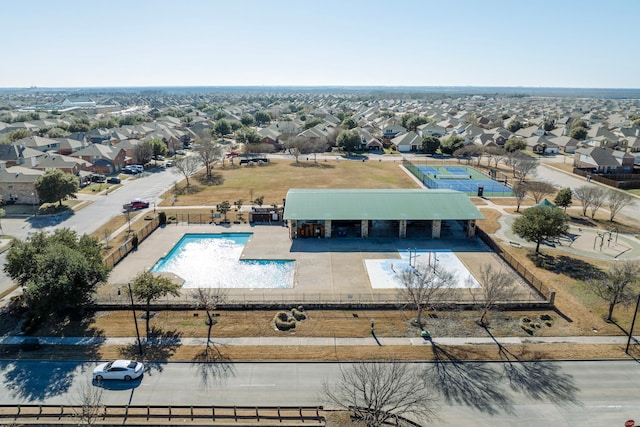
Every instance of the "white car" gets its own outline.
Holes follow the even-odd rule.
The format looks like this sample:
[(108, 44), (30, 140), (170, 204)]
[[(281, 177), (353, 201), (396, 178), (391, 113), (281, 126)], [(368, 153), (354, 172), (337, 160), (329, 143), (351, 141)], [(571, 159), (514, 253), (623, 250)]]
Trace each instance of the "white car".
[(93, 370), (93, 379), (98, 381), (107, 380), (123, 380), (128, 381), (140, 377), (143, 373), (144, 369), (144, 365), (140, 362), (129, 360), (116, 360), (114, 361), (100, 364)]

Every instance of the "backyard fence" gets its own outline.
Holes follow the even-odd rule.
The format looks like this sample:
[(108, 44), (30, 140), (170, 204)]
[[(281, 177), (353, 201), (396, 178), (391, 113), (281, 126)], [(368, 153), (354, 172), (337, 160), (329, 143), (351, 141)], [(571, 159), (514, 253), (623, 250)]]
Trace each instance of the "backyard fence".
[(572, 173), (606, 185), (615, 188), (624, 190), (629, 189), (640, 189), (640, 175), (636, 174), (611, 174), (603, 175), (594, 173), (589, 170), (574, 168)]

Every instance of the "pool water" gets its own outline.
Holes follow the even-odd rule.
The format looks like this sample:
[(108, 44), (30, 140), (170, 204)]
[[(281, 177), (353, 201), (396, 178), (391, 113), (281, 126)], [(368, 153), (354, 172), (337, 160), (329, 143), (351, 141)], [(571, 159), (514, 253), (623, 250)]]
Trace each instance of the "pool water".
[(291, 288), (293, 284), (295, 265), (295, 260), (250, 260), (240, 259), (245, 246), (252, 236), (252, 233), (223, 233), (219, 234), (185, 234), (167, 255), (159, 260), (152, 268), (151, 272), (171, 272), (185, 279), (184, 288), (244, 288), (248, 289), (263, 288)]

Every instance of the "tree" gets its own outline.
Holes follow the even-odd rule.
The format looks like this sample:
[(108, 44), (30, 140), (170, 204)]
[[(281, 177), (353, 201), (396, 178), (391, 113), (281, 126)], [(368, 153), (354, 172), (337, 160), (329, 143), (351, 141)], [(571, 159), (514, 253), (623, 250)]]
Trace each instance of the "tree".
[(357, 127), (358, 125), (357, 121), (351, 116), (347, 116), (342, 120), (341, 125), (348, 129), (353, 129)]
[(542, 241), (549, 239), (555, 239), (568, 231), (568, 216), (562, 211), (556, 208), (545, 206), (534, 206), (523, 211), (522, 215), (514, 220), (512, 227), (512, 231), (517, 235), (529, 241), (534, 241), (536, 244), (535, 254), (539, 253), (539, 248)]
[(505, 164), (511, 168), (514, 177), (518, 178), (520, 182), (524, 182), (527, 175), (535, 173), (535, 171), (537, 168), (537, 160), (520, 151), (515, 151), (508, 154), (505, 160)]
[(180, 296), (180, 285), (173, 283), (169, 278), (155, 275), (149, 271), (145, 271), (136, 276), (131, 283), (131, 293), (135, 298), (144, 302), (146, 306), (146, 324), (147, 338), (149, 338), (150, 330), (149, 324), (150, 320), (151, 303), (167, 295)]
[(187, 182), (187, 187), (191, 186), (189, 180), (202, 166), (201, 160), (196, 156), (187, 156), (175, 160), (174, 164), (174, 168), (177, 172), (182, 174), (185, 178)]
[(261, 138), (259, 134), (252, 128), (242, 128), (236, 133), (236, 137), (237, 141), (246, 144), (256, 144), (260, 142)]
[(227, 214), (230, 210), (231, 209), (231, 205), (229, 201), (225, 200), (216, 206), (216, 208), (219, 212), (223, 214), (225, 223), (227, 220)]
[(598, 277), (588, 280), (587, 283), (593, 293), (609, 304), (608, 310), (607, 321), (611, 322), (614, 309), (616, 305), (629, 303), (636, 297), (639, 291), (637, 286), (640, 275), (640, 265), (636, 262), (622, 262), (613, 264), (609, 271), (602, 274)]
[(406, 128), (411, 131), (417, 131), (418, 127), (429, 122), (429, 118), (422, 116), (414, 116), (410, 118), (409, 118), (406, 123)]
[(511, 136), (504, 145), (504, 148), (507, 152), (512, 153), (518, 151), (524, 150), (526, 147), (526, 141), (523, 139), (519, 137)]
[(634, 200), (633, 196), (625, 192), (617, 190), (611, 190), (608, 196), (607, 201), (608, 207), (610, 211), (610, 221), (613, 222), (616, 215), (626, 206), (632, 205), (634, 204)]
[(536, 181), (528, 183), (528, 191), (532, 196), (536, 204), (540, 202), (544, 197), (554, 192), (555, 191), (555, 187), (547, 182)]
[(211, 334), (212, 328), (215, 322), (212, 311), (216, 310), (219, 305), (227, 303), (228, 291), (223, 288), (198, 288), (196, 296), (198, 305), (205, 310), (207, 317), (206, 323), (208, 327), (207, 338), (207, 346), (208, 348), (211, 341)]
[(222, 153), (222, 149), (220, 145), (215, 142), (210, 138), (203, 138), (205, 139), (200, 139), (197, 146), (194, 150), (200, 158), (200, 159), (206, 170), (206, 177), (210, 178), (212, 175), (212, 171), (214, 162), (221, 157)]
[(426, 382), (424, 376), (417, 372), (415, 365), (394, 361), (387, 361), (382, 363), (370, 362), (359, 362), (340, 368), (340, 376), (336, 384), (330, 386), (326, 381), (323, 385), (324, 395), (327, 401), (349, 411), (355, 419), (363, 421), (367, 427), (381, 427), (396, 416), (410, 416), (418, 419), (423, 423), (436, 419), (435, 410), (437, 399), (433, 392), (433, 388)]
[(452, 136), (448, 138), (441, 141), (440, 149), (442, 153), (447, 154), (452, 154), (456, 150), (460, 148), (464, 145), (464, 139), (456, 135), (452, 135)]
[(526, 196), (528, 188), (526, 184), (518, 182), (514, 185), (512, 189), (514, 196), (516, 199), (517, 209), (516, 207), (516, 212), (520, 212), (520, 207), (523, 200)]
[(262, 111), (258, 111), (254, 114), (254, 118), (257, 124), (260, 125), (266, 124), (270, 123), (271, 119), (272, 119), (270, 113), (266, 111), (260, 110)]
[(316, 125), (324, 123), (324, 120), (318, 117), (314, 117), (305, 121), (304, 126), (305, 129), (309, 129), (316, 126)]
[(138, 163), (143, 165), (151, 161), (153, 154), (153, 147), (150, 141), (143, 141), (135, 146), (134, 150), (134, 155)]
[(284, 143), (284, 148), (288, 150), (290, 154), (294, 156), (296, 164), (299, 162), (299, 156), (308, 152), (308, 143), (304, 138), (300, 137), (293, 137)]
[[(163, 156), (167, 154), (167, 146), (162, 140), (155, 138), (148, 141), (151, 147), (152, 151), (152, 156), (157, 159), (157, 156)], [(156, 159), (156, 163), (157, 165), (157, 161)]]
[(215, 123), (213, 128), (212, 131), (212, 136), (216, 136), (220, 138), (224, 137), (224, 136), (229, 134), (232, 132), (232, 128), (230, 123), (228, 120), (224, 119), (220, 119)]
[(591, 209), (592, 219), (594, 218), (597, 211), (605, 202), (607, 197), (607, 191), (600, 187), (589, 185), (584, 185), (574, 189), (574, 193), (577, 199), (581, 201), (582, 205), (582, 212), (585, 217), (588, 209)]
[(575, 139), (579, 141), (586, 139), (587, 135), (588, 135), (588, 131), (586, 128), (580, 127), (576, 127), (571, 130), (569, 134), (570, 137)]
[(86, 303), (90, 302), (98, 284), (107, 280), (109, 270), (102, 261), (101, 246), (98, 240), (86, 235), (78, 236), (75, 232), (65, 228), (56, 230), (52, 235), (41, 231), (30, 235), (25, 241), (14, 240), (8, 253), (4, 270), (18, 285), (23, 287), (25, 302), (36, 319), (45, 320), (49, 315), (79, 312)]
[(106, 411), (103, 396), (104, 389), (99, 383), (96, 387), (89, 381), (85, 381), (79, 385), (77, 401), (71, 403), (78, 409), (74, 409), (75, 415), (78, 419), (78, 426), (88, 426), (99, 425), (100, 418), (104, 418)]
[(554, 204), (560, 207), (564, 208), (565, 213), (567, 208), (572, 204), (572, 192), (571, 188), (564, 188), (558, 192), (554, 200)]
[(523, 124), (519, 121), (520, 120), (514, 119), (509, 124), (507, 128), (510, 132), (514, 133), (523, 128)]
[(422, 149), (425, 153), (429, 154), (433, 154), (437, 152), (437, 151), (440, 147), (440, 141), (437, 137), (433, 136), (425, 136), (422, 140)]
[(486, 147), (485, 151), (485, 155), (488, 160), (488, 164), (489, 166), (493, 160), (495, 168), (497, 168), (499, 163), (502, 161), (507, 154), (506, 150), (502, 147), (490, 146), (491, 147)]
[(255, 121), (254, 117), (249, 114), (245, 114), (241, 116), (240, 121), (241, 124), (248, 127), (254, 125)]
[(58, 202), (60, 207), (62, 206), (62, 201), (68, 198), (76, 198), (76, 194), (79, 188), (79, 181), (76, 176), (66, 173), (59, 169), (49, 169), (35, 181), (35, 188), (38, 194), (38, 197), (41, 202), (46, 202), (51, 203)]
[(259, 206), (260, 208), (263, 205), (264, 201), (264, 196), (258, 196), (260, 197), (256, 197), (254, 201), (253, 199), (253, 203)]
[(5, 139), (10, 143), (32, 136), (32, 134), (29, 130), (25, 129), (17, 129), (7, 133)]
[(500, 301), (507, 301), (511, 299), (513, 294), (513, 276), (504, 270), (494, 270), (491, 264), (487, 264), (481, 267), (480, 273), (478, 280), (481, 286), (481, 292), (476, 292), (473, 288), (469, 288), (475, 304), (479, 307), (481, 314), (478, 324), (486, 328), (489, 324), (487, 317), (488, 311), (495, 307), (496, 303)]
[(422, 316), (423, 311), (428, 308), (430, 304), (436, 300), (443, 300), (453, 285), (454, 281), (453, 274), (438, 267), (423, 264), (419, 264), (412, 268), (408, 268), (396, 274), (402, 285), (399, 292), (400, 299), (407, 305), (416, 309), (417, 313), (416, 324), (423, 329)]
[(338, 146), (340, 146), (348, 155), (357, 149), (361, 146), (361, 137), (358, 131), (354, 130), (348, 130), (346, 131), (341, 131), (336, 140)]

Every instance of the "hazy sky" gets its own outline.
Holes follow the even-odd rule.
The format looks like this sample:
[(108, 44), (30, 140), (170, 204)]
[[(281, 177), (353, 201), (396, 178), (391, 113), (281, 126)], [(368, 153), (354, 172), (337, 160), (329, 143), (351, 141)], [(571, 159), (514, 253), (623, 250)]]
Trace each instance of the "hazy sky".
[(640, 0), (329, 0), (218, 0), (99, 0), (4, 0), (1, 7), (0, 87), (192, 86), (331, 85), (420, 86), (507, 86), (617, 88), (640, 88), (640, 21)]

